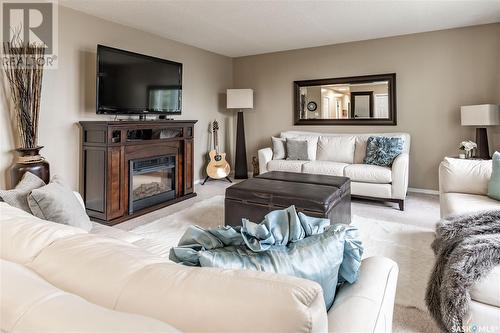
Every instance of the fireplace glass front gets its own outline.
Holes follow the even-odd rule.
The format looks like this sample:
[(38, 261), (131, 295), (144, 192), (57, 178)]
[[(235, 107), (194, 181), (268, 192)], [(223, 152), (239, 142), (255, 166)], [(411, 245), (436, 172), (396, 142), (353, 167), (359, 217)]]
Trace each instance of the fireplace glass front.
[(129, 167), (130, 176), (129, 181), (129, 213), (161, 203), (175, 198), (175, 156), (169, 155), (136, 160), (131, 160)]

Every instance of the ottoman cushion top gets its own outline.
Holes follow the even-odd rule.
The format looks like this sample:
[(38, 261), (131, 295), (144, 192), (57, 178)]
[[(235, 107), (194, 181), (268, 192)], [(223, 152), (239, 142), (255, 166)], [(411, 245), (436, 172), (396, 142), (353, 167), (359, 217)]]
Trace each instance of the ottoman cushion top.
[[(344, 177), (334, 177), (318, 175), (303, 175), (306, 176), (316, 176), (306, 181), (305, 177), (302, 182), (296, 179), (290, 180), (284, 180), (283, 173), (277, 173), (276, 177), (282, 177), (279, 179), (272, 179), (262, 176), (250, 179), (234, 185), (226, 189), (226, 198), (268, 205), (277, 206), (288, 207), (292, 199), (297, 208), (302, 208), (313, 211), (327, 211), (336, 200), (340, 199), (345, 189), (345, 184), (349, 185), (349, 179)], [(291, 173), (284, 173), (285, 175)]]
[(257, 178), (279, 180), (300, 183), (316, 184), (321, 185), (325, 185), (332, 186), (340, 188), (350, 185), (350, 179), (347, 177), (316, 174), (298, 173), (285, 172), (275, 171), (271, 171), (257, 176)]

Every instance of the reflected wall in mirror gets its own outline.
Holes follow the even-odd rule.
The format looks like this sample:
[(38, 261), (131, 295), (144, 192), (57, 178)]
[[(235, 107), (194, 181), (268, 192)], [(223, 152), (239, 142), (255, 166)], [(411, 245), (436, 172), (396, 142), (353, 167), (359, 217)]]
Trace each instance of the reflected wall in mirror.
[(294, 82), (295, 108), (294, 112), (296, 125), (396, 125), (396, 74), (386, 74), (339, 78), (298, 81)]

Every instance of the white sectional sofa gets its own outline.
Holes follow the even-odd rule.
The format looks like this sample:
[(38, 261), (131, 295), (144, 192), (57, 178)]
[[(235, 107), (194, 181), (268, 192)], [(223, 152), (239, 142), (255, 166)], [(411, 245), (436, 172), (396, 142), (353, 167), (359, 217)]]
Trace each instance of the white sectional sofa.
[(334, 305), (327, 314), (320, 286), (312, 281), (270, 273), (187, 267), (170, 262), (167, 257), (169, 244), (160, 245), (127, 232), (107, 227), (96, 228), (97, 235), (72, 227), (41, 220), (0, 201), (0, 244), (1, 266), (0, 331), (4, 333), (17, 332), (197, 332), (391, 332), (394, 301), (398, 271), (397, 265), (388, 258), (373, 257), (363, 260), (359, 281), (352, 285), (343, 286), (337, 293)]
[[(351, 181), (351, 194), (356, 197), (360, 197), (399, 203), (399, 209), (404, 210), (404, 201), (406, 197), (408, 187), (409, 165), (410, 135), (406, 133), (343, 134), (337, 134), (294, 131), (287, 131), (280, 134), (280, 138), (298, 138), (306, 140), (315, 148), (310, 161), (303, 161), (280, 159), (273, 159), (273, 148), (260, 149), (258, 153), (260, 174), (270, 171), (278, 171), (297, 172), (349, 177)], [(401, 137), (404, 141), (404, 150), (394, 161), (392, 167), (386, 167), (363, 164), (366, 153), (367, 140), (371, 136)], [(320, 140), (323, 145), (331, 145), (325, 149), (334, 152), (326, 159), (316, 153)], [(329, 138), (324, 140), (320, 138)]]
[[(446, 157), (439, 167), (439, 178), (441, 217), (446, 217), (492, 209), (500, 209), (500, 201), (492, 199), (487, 196), (487, 190), (492, 171), (492, 160), (464, 160)], [(474, 324), (483, 329), (496, 332), (500, 330), (500, 265), (495, 267), (491, 273), (472, 288), (470, 295), (471, 301), (468, 314), (465, 318), (470, 318), (469, 323)]]

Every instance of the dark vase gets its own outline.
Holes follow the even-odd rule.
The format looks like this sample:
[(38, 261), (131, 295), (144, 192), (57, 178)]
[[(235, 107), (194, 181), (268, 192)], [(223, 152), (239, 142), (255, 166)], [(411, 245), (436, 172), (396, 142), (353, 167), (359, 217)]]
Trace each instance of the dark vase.
[(44, 146), (39, 146), (35, 148), (21, 148), (15, 149), (19, 155), (17, 163), (12, 166), (11, 171), (11, 175), (12, 187), (16, 186), (22, 178), (24, 174), (28, 171), (36, 175), (40, 178), (46, 183), (49, 183), (50, 177), (50, 171), (49, 164), (44, 157), (40, 156), (39, 152)]

